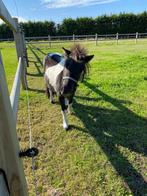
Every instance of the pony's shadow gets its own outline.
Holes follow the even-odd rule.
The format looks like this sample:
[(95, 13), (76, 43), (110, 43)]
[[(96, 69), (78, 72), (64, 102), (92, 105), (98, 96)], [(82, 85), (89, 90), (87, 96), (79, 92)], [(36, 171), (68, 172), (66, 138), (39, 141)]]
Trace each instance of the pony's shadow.
[[(137, 115), (122, 104), (127, 101), (120, 100), (113, 98), (100, 90), (93, 85), (85, 81), (84, 84), (98, 95), (98, 99), (95, 99), (87, 97), (77, 97), (80, 99), (85, 99), (93, 101), (97, 101), (101, 99), (112, 104), (112, 105), (116, 107), (116, 110), (106, 109), (92, 106), (88, 105), (84, 105), (75, 101), (74, 100), (74, 105), (75, 105), (74, 109), (76, 116), (85, 124), (85, 129), (75, 126), (70, 127), (75, 128), (81, 131), (89, 133), (93, 137), (94, 137), (97, 142), (101, 147), (103, 151), (107, 156), (109, 160), (119, 175), (124, 179), (126, 188), (130, 190), (135, 195), (145, 195), (147, 192), (147, 185), (145, 177), (136, 170), (133, 166), (123, 155), (118, 148), (121, 146), (145, 156), (147, 155), (147, 135), (146, 131), (147, 125), (147, 120)], [(144, 172), (145, 174), (145, 167)]]

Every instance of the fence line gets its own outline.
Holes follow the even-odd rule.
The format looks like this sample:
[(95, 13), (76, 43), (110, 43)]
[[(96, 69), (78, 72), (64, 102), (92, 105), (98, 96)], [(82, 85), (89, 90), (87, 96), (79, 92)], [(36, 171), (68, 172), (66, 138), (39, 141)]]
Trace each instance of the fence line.
[(24, 89), (25, 85), (26, 69), (26, 49), (24, 41), (23, 33), (18, 23), (18, 20), (12, 18), (7, 9), (1, 0), (0, 1), (0, 18), (4, 20), (9, 27), (13, 30), (14, 38), (17, 52), (17, 56), (19, 60), (18, 66), (14, 81), (13, 86), (10, 97), (9, 96), (8, 88), (6, 80), (4, 68), (1, 55), (0, 56), (0, 195), (24, 196), (28, 196), (27, 190), (27, 186), (25, 178), (23, 166), (21, 161), (19, 155), (20, 150), (17, 135), (16, 128), (16, 124), (18, 104), (20, 89), (20, 80)]
[(75, 35), (75, 34), (67, 36), (51, 36), (35, 37), (26, 37), (26, 43), (29, 44), (29, 43), (34, 44), (48, 44), (50, 48), (52, 44), (55, 43), (72, 42), (87, 42), (85, 41), (91, 42), (95, 42), (97, 46), (99, 42), (104, 41), (112, 41), (112, 40), (116, 41), (117, 45), (119, 42), (119, 40), (130, 39), (134, 39), (136, 44), (138, 39), (147, 38), (147, 33), (141, 33), (135, 32), (137, 33), (123, 34), (118, 34), (120, 33), (112, 34), (106, 34), (100, 35), (96, 33), (95, 35)]
[[(117, 34), (97, 34), (97, 33), (93, 35), (75, 35), (75, 34), (67, 36), (54, 36), (48, 35), (48, 36), (30, 37), (25, 37), (25, 39), (27, 42), (38, 41), (40, 43), (47, 43), (47, 41), (53, 43), (51, 42), (60, 43), (67, 41), (96, 41), (98, 38), (98, 41), (117, 40), (116, 39)], [(122, 33), (118, 33), (118, 40), (129, 39), (138, 39), (147, 38), (147, 33), (141, 33), (135, 32), (137, 33), (130, 33), (126, 34)], [(0, 41), (14, 41), (14, 39), (13, 38), (10, 38), (6, 39), (0, 39)], [(137, 34), (137, 38), (136, 36)]]
[[(24, 170), (23, 169), (22, 163), (19, 157), (20, 149), (19, 148), (17, 133), (16, 133), (16, 123), (14, 119), (14, 115), (10, 104), (9, 92), (8, 92), (8, 87), (7, 88), (6, 77), (5, 76), (4, 68), (2, 63), (2, 61), (0, 56), (0, 170), (2, 170), (6, 177), (6, 179), (4, 177), (1, 176), (2, 179), (3, 180), (3, 184), (0, 184), (0, 195), (5, 195), (8, 192), (10, 191), (10, 195), (15, 196), (26, 196), (27, 195), (26, 182), (24, 177)], [(7, 189), (2, 187), (1, 186), (3, 186), (3, 184), (7, 184), (6, 182), (6, 179), (7, 179), (8, 185)]]

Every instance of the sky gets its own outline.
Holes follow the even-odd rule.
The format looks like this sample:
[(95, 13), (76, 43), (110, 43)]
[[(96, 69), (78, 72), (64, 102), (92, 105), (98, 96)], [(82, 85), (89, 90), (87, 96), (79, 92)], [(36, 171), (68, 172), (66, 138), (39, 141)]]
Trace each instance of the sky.
[(3, 0), (3, 2), (9, 11), (12, 16), (14, 16), (19, 17), (20, 21), (27, 21), (29, 20), (34, 21), (38, 21), (51, 20), (57, 23), (61, 23), (64, 18), (69, 18), (69, 17), (73, 18), (82, 17), (96, 17), (105, 14), (109, 15), (114, 14), (116, 14), (122, 12), (126, 12), (139, 13), (145, 11), (147, 11), (147, 0)]

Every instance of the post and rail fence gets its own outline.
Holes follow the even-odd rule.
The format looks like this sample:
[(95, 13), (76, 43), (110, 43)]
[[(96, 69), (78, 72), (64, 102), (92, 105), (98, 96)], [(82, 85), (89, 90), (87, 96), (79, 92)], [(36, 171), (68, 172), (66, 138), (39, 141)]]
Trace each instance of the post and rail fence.
[[(99, 34), (97, 33), (93, 35), (75, 35), (75, 34), (67, 36), (54, 36), (48, 35), (48, 36), (30, 37), (25, 37), (25, 40), (24, 40), (28, 45), (31, 41), (31, 44), (48, 44), (50, 48), (52, 45), (52, 44), (56, 43), (71, 42), (75, 43), (76, 42), (92, 42), (96, 43), (97, 46), (99, 42), (106, 41), (116, 41), (117, 46), (119, 44), (119, 40), (126, 40), (130, 39), (135, 40), (135, 43), (137, 43), (137, 41), (143, 39), (147, 39), (147, 33), (143, 33), (135, 32), (137, 33), (132, 33), (124, 34), (120, 33), (112, 34)], [(14, 39), (12, 38), (8, 38), (6, 39), (0, 39), (0, 42), (5, 41), (14, 41)]]
[[(97, 46), (100, 42), (105, 41), (115, 41), (118, 46), (120, 40), (126, 40), (130, 39), (135, 40), (134, 43), (138, 43), (136, 42), (140, 39), (146, 39), (147, 37), (147, 33), (141, 33), (135, 32), (137, 33), (123, 34), (118, 33), (114, 34), (108, 34), (102, 35), (95, 33), (97, 34), (91, 35), (75, 35), (75, 34), (67, 36), (51, 36), (51, 35), (39, 37), (26, 37), (26, 43), (29, 44), (48, 44), (49, 48), (50, 46), (51, 48), (52, 44), (56, 43), (73, 42), (73, 43), (78, 42), (94, 42)], [(9, 38), (8, 40), (10, 40)]]
[(0, 56), (0, 195), (5, 196), (27, 196), (28, 194), (26, 181), (22, 162), (19, 156), (20, 149), (16, 130), (18, 105), (20, 90), (20, 82), (25, 90), (27, 86), (26, 79), (26, 68), (27, 64), (26, 59), (27, 54), (25, 45), (23, 32), (18, 23), (18, 19), (12, 18), (2, 0), (0, 0), (0, 17), (11, 29), (13, 31), (17, 54), (18, 60), (18, 66), (15, 77), (13, 85), (12, 90), (9, 97), (8, 87), (6, 82), (6, 78), (1, 54)]

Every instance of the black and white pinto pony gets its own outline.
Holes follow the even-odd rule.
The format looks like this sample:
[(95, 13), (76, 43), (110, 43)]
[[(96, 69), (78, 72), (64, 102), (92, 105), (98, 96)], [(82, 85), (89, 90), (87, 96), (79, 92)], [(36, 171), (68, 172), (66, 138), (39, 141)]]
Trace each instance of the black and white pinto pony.
[(63, 126), (65, 130), (68, 130), (69, 126), (68, 127), (67, 115), (66, 117), (67, 109), (70, 114), (72, 111), (72, 106), (73, 98), (75, 94), (78, 85), (78, 81), (83, 79), (85, 75), (89, 70), (89, 61), (95, 56), (93, 55), (87, 55), (87, 51), (83, 46), (82, 48), (79, 44), (72, 46), (71, 50), (68, 50), (64, 48), (63, 49), (65, 53), (66, 54), (62, 55), (57, 53), (50, 53), (46, 55), (43, 61), (44, 69), (44, 77), (45, 81), (46, 93), (51, 103), (54, 103), (54, 94), (57, 94), (61, 106), (63, 119)]

